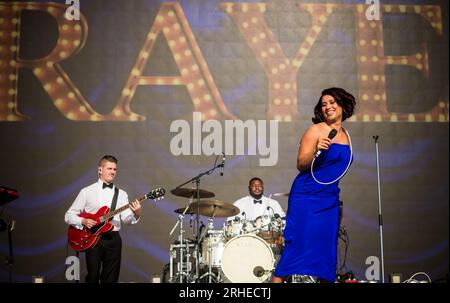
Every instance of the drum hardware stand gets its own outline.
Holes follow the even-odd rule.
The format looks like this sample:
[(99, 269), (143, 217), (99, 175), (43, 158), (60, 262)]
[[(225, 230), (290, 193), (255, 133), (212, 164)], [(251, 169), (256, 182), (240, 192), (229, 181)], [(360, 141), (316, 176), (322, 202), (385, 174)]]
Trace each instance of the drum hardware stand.
[[(179, 271), (176, 275), (180, 275), (180, 283), (183, 283), (183, 277), (186, 276), (187, 283), (189, 274), (187, 271), (188, 267), (186, 263), (186, 272), (184, 272), (185, 267), (184, 264), (184, 256), (183, 251), (184, 247), (183, 242), (183, 233), (184, 235), (183, 222), (184, 216), (190, 204), (190, 202), (186, 207), (183, 213), (179, 215), (179, 218), (177, 222), (172, 229), (170, 233), (171, 236), (178, 225), (179, 224), (180, 224), (179, 237), (178, 237), (180, 245), (180, 263), (179, 261), (180, 267)], [(173, 267), (173, 258), (171, 258), (171, 270)], [(172, 279), (173, 275), (173, 274), (172, 270), (171, 271), (170, 276)], [(186, 250), (187, 256), (189, 256), (188, 251), (188, 249)], [(186, 244), (186, 248), (188, 248), (188, 243), (187, 241)]]
[(256, 266), (253, 270), (253, 275), (257, 277), (258, 278), (260, 278), (267, 274), (269, 275), (268, 277), (263, 280), (261, 278), (261, 281), (265, 281), (268, 280), (275, 270), (276, 269), (272, 267), (272, 269), (266, 270), (261, 266)]
[(218, 157), (217, 155), (213, 168), (201, 173), (185, 182), (175, 188), (174, 190), (178, 189), (182, 187), (187, 184), (195, 181), (197, 202), (197, 214), (196, 212), (197, 218), (196, 227), (197, 231), (196, 240), (196, 248), (197, 246), (196, 257), (197, 260), (196, 265), (196, 279), (198, 279), (199, 275), (199, 266), (198, 262), (199, 258), (199, 252), (198, 250), (200, 238), (200, 225), (199, 221), (200, 211), (200, 180), (204, 175), (208, 175), (212, 174), (215, 169), (220, 167), (224, 167), (225, 163), (224, 164), (224, 160), (219, 164), (217, 164), (217, 161)]
[(316, 278), (312, 277), (314, 276), (304, 275), (295, 274), (291, 276), (291, 283), (318, 283)]
[[(238, 219), (239, 223), (243, 224), (242, 225), (242, 228), (240, 232), (239, 231), (239, 235), (245, 233), (245, 232), (247, 229), (247, 224), (249, 221), (247, 219), (247, 215), (244, 210), (244, 212), (242, 212), (242, 216), (239, 216)], [(236, 219), (237, 218), (233, 219), (236, 220)], [(251, 222), (250, 222), (250, 223), (254, 224)], [(233, 237), (233, 236), (234, 235), (230, 236)]]
[(381, 265), (382, 283), (384, 283), (385, 282), (384, 277), (384, 261), (383, 234), (383, 230), (382, 226), (383, 226), (382, 218), (381, 197), (380, 181), (379, 160), (378, 145), (378, 141), (379, 135), (374, 135), (373, 138), (375, 142), (376, 156), (377, 179), (378, 196), (379, 214), (379, 220), (380, 238), (381, 260)]
[(213, 221), (213, 217), (209, 217), (211, 218), (208, 218), (208, 229), (207, 234), (209, 235), (208, 240), (208, 250), (209, 254), (208, 267), (208, 272), (202, 275), (199, 279), (200, 280), (205, 277), (208, 276), (208, 282), (211, 283), (214, 278), (214, 282), (218, 283), (220, 278), (220, 272), (219, 270), (219, 274), (217, 277), (212, 271), (212, 242), (211, 244), (212, 238), (212, 234), (210, 231), (214, 229)]

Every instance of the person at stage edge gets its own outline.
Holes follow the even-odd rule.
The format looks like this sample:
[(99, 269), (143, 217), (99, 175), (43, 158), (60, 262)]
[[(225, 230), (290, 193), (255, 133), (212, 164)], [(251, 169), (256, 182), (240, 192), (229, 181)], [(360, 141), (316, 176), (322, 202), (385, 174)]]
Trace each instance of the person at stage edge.
[(314, 109), (313, 125), (308, 128), (301, 138), (297, 158), (297, 169), (300, 171), (293, 182), (289, 196), (285, 231), (284, 229), (285, 247), (271, 281), (278, 283), (285, 281), (287, 277), (294, 275), (313, 276), (318, 282), (333, 282), (336, 278), (337, 255), (339, 220), (339, 180), (347, 171), (353, 160), (350, 136), (342, 125), (343, 121), (351, 117), (354, 111), (356, 103), (354, 96), (341, 88), (332, 87), (322, 91), (321, 96)]
[[(101, 234), (99, 241), (92, 247), (86, 250), (86, 262), (87, 270), (86, 283), (117, 283), (120, 274), (122, 241), (119, 232), (121, 225), (121, 221), (127, 224), (134, 224), (138, 222), (141, 214), (141, 207), (138, 201), (136, 200), (131, 203), (129, 208), (112, 218), (110, 222), (114, 227), (112, 231)], [(96, 223), (94, 220), (77, 216), (83, 212), (91, 213), (95, 214), (101, 207), (106, 206), (111, 207), (116, 185), (112, 183), (117, 175), (117, 165), (118, 161), (114, 156), (106, 155), (100, 159), (98, 167), (98, 174), (99, 178), (97, 182), (82, 189), (71, 206), (67, 211), (65, 215), (65, 222), (81, 230), (85, 226), (89, 228), (93, 227)], [(119, 188), (116, 209), (128, 204), (128, 194)]]
[(242, 198), (234, 202), (234, 206), (238, 207), (241, 212), (237, 215), (232, 217), (228, 217), (226, 221), (231, 221), (237, 218), (242, 220), (253, 221), (259, 217), (264, 216), (274, 217), (276, 213), (280, 217), (285, 217), (285, 213), (278, 202), (263, 195), (264, 193), (264, 183), (259, 177), (255, 177), (250, 179), (248, 187), (249, 195)]

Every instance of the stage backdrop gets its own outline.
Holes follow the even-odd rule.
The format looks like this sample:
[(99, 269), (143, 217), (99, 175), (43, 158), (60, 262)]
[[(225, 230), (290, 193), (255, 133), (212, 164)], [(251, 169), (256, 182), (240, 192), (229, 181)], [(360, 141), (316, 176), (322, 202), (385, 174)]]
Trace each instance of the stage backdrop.
[[(75, 254), (67, 245), (64, 215), (81, 188), (97, 181), (97, 162), (103, 154), (114, 154), (119, 160), (119, 173), (115, 183), (127, 191), (131, 199), (158, 187), (166, 188), (165, 200), (144, 202), (142, 217), (138, 225), (122, 227), (123, 253), (120, 282), (149, 282), (152, 275), (161, 275), (165, 264), (169, 263), (169, 247), (177, 238), (179, 229), (169, 235), (179, 216), (173, 211), (188, 204), (188, 199), (170, 195), (170, 190), (214, 166), (216, 156), (226, 155), (223, 177), (218, 170), (201, 178), (200, 187), (215, 193), (215, 199), (230, 203), (247, 194), (247, 181), (257, 175), (265, 181), (265, 194), (288, 193), (296, 173), (296, 156), (301, 134), (310, 126), (313, 109), (323, 89), (334, 86), (343, 87), (357, 97), (356, 114), (344, 124), (353, 139), (354, 164), (340, 183), (344, 212), (343, 223), (350, 239), (345, 265), (340, 272), (353, 271), (359, 280), (376, 276), (381, 266), (378, 194), (375, 135), (378, 139), (385, 273), (399, 272), (406, 278), (417, 272), (426, 272), (433, 280), (448, 275), (449, 184), (448, 1), (223, 1), (207, 0), (185, 1), (115, 0), (52, 1), (0, 1), (0, 109), (1, 157), (0, 185), (17, 189), (21, 198), (1, 206), (0, 216), (8, 225), (15, 219), (15, 227), (11, 234), (13, 265), (0, 264), (0, 281), (9, 282), (10, 270), (14, 282), (30, 282), (32, 276), (41, 275), (49, 282), (66, 282), (66, 258)], [(3, 230), (0, 234), (1, 260), (9, 256), (9, 233)], [(184, 223), (188, 236), (192, 236), (195, 225), (188, 215)], [(287, 197), (281, 196), (276, 198), (287, 210)], [(81, 253), (81, 279), (85, 276), (84, 257)], [(213, 223), (218, 230), (225, 218), (216, 218)], [(342, 264), (344, 243), (339, 240)]]

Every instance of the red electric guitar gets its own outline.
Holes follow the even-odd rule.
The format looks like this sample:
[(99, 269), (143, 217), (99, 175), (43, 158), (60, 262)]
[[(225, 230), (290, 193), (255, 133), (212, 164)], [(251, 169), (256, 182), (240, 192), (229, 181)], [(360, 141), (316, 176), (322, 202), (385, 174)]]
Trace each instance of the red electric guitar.
[[(84, 226), (83, 229), (78, 229), (72, 226), (69, 226), (68, 233), (68, 242), (73, 249), (77, 251), (84, 251), (93, 246), (97, 243), (101, 234), (112, 230), (114, 226), (110, 223), (110, 219), (130, 207), (130, 203), (111, 212), (110, 211), (109, 207), (105, 206), (101, 207), (95, 214), (85, 213), (78, 214), (80, 217), (94, 220), (98, 223), (90, 229)], [(147, 199), (154, 199), (158, 200), (163, 198), (165, 191), (162, 187), (157, 189), (153, 190), (144, 196), (137, 199), (140, 202)]]

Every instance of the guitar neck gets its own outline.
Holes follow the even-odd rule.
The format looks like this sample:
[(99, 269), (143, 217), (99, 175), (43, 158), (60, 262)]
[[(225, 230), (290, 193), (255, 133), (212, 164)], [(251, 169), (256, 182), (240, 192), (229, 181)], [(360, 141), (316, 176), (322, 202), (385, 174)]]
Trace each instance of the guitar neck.
[[(108, 213), (103, 216), (104, 220), (106, 220), (124, 211), (130, 207), (131, 203), (129, 203), (115, 210)], [(145, 196), (138, 198), (137, 200), (139, 203), (147, 199), (147, 198), (146, 194)]]

